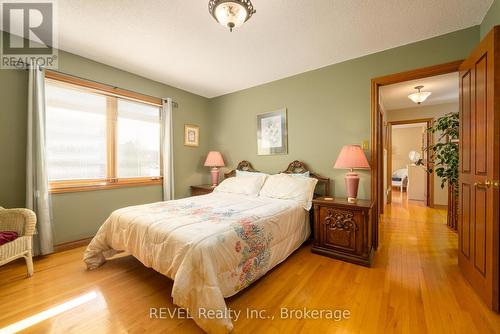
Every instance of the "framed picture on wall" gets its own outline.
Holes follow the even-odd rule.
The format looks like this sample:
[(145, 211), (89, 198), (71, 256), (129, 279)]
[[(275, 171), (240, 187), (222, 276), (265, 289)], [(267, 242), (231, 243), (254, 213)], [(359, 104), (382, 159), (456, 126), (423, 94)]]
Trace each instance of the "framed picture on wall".
[(265, 113), (257, 115), (257, 137), (258, 155), (264, 155), (287, 154), (287, 110), (286, 108), (279, 110)]
[(198, 147), (199, 145), (199, 126), (187, 124), (185, 124), (184, 131), (184, 144), (185, 146)]

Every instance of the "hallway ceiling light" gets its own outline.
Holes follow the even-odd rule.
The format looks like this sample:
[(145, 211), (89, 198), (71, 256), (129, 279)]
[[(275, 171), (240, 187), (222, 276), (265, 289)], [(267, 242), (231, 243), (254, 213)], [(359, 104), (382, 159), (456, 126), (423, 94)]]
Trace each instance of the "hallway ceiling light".
[(208, 8), (210, 13), (218, 23), (229, 28), (231, 32), (233, 28), (241, 26), (245, 22), (256, 12), (250, 0), (210, 0), (208, 4)]
[(408, 95), (408, 98), (412, 100), (415, 103), (420, 104), (426, 100), (431, 94), (431, 92), (422, 92), (421, 89), (425, 88), (423, 87), (425, 86), (421, 85), (419, 86), (413, 87), (418, 90), (418, 92)]

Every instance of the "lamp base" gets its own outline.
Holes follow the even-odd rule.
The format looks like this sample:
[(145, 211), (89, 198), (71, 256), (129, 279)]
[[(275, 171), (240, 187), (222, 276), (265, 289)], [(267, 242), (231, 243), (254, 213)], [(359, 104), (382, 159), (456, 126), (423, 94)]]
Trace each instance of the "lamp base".
[(351, 172), (346, 173), (345, 180), (346, 190), (346, 194), (348, 203), (356, 203), (357, 201), (357, 197), (359, 182), (359, 177), (357, 173), (351, 171)]
[(357, 198), (347, 197), (347, 199), (348, 203), (352, 203), (353, 204), (357, 203)]
[(217, 167), (213, 167), (211, 170), (211, 177), (212, 187), (216, 187), (218, 185), (219, 175), (219, 168)]

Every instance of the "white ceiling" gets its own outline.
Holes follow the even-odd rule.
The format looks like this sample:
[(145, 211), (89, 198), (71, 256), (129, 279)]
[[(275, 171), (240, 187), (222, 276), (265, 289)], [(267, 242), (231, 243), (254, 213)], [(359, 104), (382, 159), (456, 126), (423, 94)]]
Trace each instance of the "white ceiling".
[(59, 48), (134, 73), (208, 97), (214, 97), (383, 50), (429, 38), (479, 24), (494, 0), (376, 0), (252, 0), (257, 12), (248, 22), (231, 33), (216, 23), (207, 10), (208, 0), (59, 0)]
[[(381, 97), (381, 102), (385, 110), (391, 110), (413, 108), (420, 106), (426, 106), (447, 103), (459, 102), (459, 77), (458, 72), (453, 73), (416, 80), (408, 81), (381, 87), (380, 91)], [(408, 95), (418, 91), (413, 88), (422, 84), (424, 87), (421, 91), (427, 91), (432, 93), (422, 104), (418, 105), (408, 98)]]

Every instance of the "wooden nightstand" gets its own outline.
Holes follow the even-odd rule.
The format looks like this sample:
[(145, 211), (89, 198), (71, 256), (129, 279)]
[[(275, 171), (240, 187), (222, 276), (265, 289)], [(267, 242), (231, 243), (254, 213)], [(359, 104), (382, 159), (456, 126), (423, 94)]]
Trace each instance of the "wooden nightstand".
[(191, 196), (195, 196), (204, 195), (211, 193), (213, 190), (215, 188), (210, 185), (206, 184), (204, 185), (195, 185), (191, 186)]
[(346, 199), (342, 198), (334, 198), (326, 200), (323, 196), (313, 200), (314, 210), (314, 243), (312, 252), (324, 255), (354, 263), (367, 266), (371, 265), (374, 251), (372, 241), (373, 230), (372, 223), (372, 210), (373, 204), (371, 201), (361, 200), (354, 204), (348, 203)]

